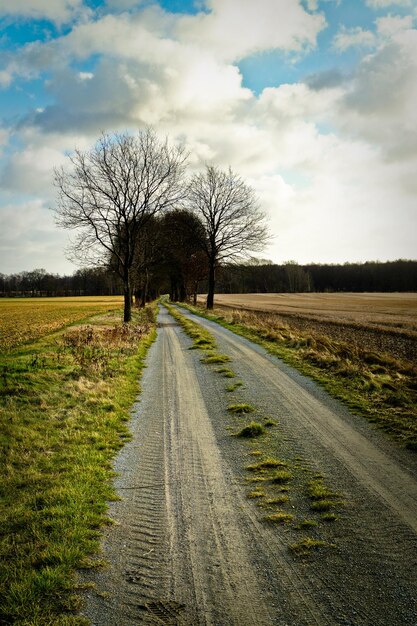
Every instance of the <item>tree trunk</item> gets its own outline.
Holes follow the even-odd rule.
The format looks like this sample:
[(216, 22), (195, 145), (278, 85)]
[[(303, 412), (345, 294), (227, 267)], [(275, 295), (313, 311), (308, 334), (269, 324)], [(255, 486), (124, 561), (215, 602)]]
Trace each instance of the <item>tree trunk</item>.
[(131, 321), (132, 313), (132, 288), (128, 277), (124, 282), (124, 317), (123, 322), (127, 323)]
[(208, 292), (207, 299), (206, 308), (210, 310), (213, 309), (214, 303), (215, 276), (215, 260), (210, 259), (209, 262), (208, 288)]

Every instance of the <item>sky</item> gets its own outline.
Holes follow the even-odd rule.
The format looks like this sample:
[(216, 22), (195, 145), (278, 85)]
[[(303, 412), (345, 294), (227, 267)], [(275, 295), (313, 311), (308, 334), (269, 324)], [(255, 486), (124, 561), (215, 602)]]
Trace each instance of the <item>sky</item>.
[(234, 171), (255, 189), (273, 237), (261, 256), (276, 262), (335, 263), (416, 259), (417, 137), (417, 0), (99, 0), (0, 0), (0, 272), (8, 274), (42, 267), (52, 273), (69, 274), (78, 269), (65, 258), (69, 234), (55, 225), (52, 209), (56, 198), (51, 176), (55, 166), (66, 165), (72, 149), (89, 150), (102, 132), (134, 132), (151, 125), (161, 137), (187, 145), (190, 175), (211, 164)]

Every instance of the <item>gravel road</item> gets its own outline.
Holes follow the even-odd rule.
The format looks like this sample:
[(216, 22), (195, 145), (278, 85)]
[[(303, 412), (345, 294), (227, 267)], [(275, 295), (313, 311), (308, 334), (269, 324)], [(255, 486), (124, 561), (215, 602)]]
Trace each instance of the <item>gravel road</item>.
[[(106, 532), (103, 549), (109, 568), (82, 576), (95, 583), (97, 588), (86, 593), (84, 614), (97, 626), (131, 626), (139, 624), (242, 626), (416, 626), (417, 489), (417, 464), (415, 455), (398, 449), (361, 419), (353, 415), (314, 384), (255, 345), (209, 321), (187, 314), (214, 334), (220, 350), (232, 358), (231, 366), (244, 384), (232, 394), (225, 391), (225, 380), (213, 367), (201, 364), (201, 351), (188, 349), (192, 343), (166, 311), (159, 314), (159, 334), (149, 353), (140, 402), (134, 407), (131, 425), (133, 439), (123, 448), (116, 462), (116, 485), (122, 500), (111, 504), (110, 515), (118, 522)], [(287, 459), (301, 459), (305, 471), (322, 473), (343, 496), (346, 503), (340, 519), (319, 529), (322, 537), (332, 548), (306, 559), (295, 558), (287, 547), (301, 538), (295, 527), (276, 527), (263, 521), (264, 512), (247, 496), (246, 471), (254, 445), (229, 435), (235, 423), (226, 410), (231, 401), (253, 403), (258, 416), (271, 416), (278, 424), (270, 443)], [(294, 488), (290, 502), (295, 514), (302, 513), (306, 498)]]

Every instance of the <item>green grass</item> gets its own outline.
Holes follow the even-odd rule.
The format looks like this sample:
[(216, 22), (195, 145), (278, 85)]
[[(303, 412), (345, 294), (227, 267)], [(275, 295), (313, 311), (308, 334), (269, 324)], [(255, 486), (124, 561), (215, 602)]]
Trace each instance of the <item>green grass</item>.
[(223, 374), (224, 377), (229, 378), (233, 378), (237, 375), (229, 368), (227, 367), (223, 367), (215, 370), (218, 373)]
[(327, 542), (309, 537), (305, 537), (298, 542), (290, 545), (289, 548), (292, 553), (300, 557), (309, 556), (311, 552), (320, 550), (324, 548), (331, 547), (335, 547), (334, 544), (328, 544)]
[(320, 512), (329, 511), (333, 508), (337, 507), (339, 503), (333, 500), (325, 499), (320, 499), (322, 500), (317, 500), (311, 503), (311, 508), (313, 511)]
[(265, 501), (265, 505), (270, 506), (279, 506), (283, 504), (286, 504), (289, 500), (289, 496), (288, 496), (284, 494), (271, 498), (267, 498)]
[(129, 410), (139, 390), (138, 382), (147, 350), (155, 335), (155, 324), (145, 312), (136, 315), (135, 323), (130, 326), (107, 324), (105, 316), (92, 321), (88, 327), (73, 328), (45, 337), (36, 343), (19, 348), (0, 357), (0, 396), (0, 447), (1, 459), (0, 492), (2, 504), (0, 511), (0, 623), (33, 626), (49, 625), (66, 626), (86, 623), (75, 613), (79, 608), (75, 576), (77, 568), (101, 564), (102, 560), (96, 558), (102, 525), (111, 523), (107, 516), (107, 501), (114, 499), (112, 459), (130, 436), (126, 423), (129, 419)]
[(247, 414), (255, 411), (255, 408), (251, 405), (244, 403), (236, 403), (238, 404), (233, 404), (228, 406), (228, 410), (230, 413), (239, 414)]
[(243, 383), (242, 381), (238, 381), (236, 382), (231, 384), (226, 387), (226, 391), (229, 392), (233, 392), (244, 384)]
[(316, 479), (309, 482), (307, 488), (307, 494), (310, 499), (315, 500), (322, 500), (322, 499), (339, 497), (340, 494), (333, 491), (325, 485), (321, 479)]
[(188, 336), (190, 336), (193, 340), (193, 344), (190, 349), (198, 349), (208, 351), (213, 351), (216, 347), (216, 343), (214, 337), (202, 327), (186, 317), (179, 312), (176, 307), (170, 305), (164, 301), (162, 303), (169, 312), (179, 323)]
[(231, 360), (229, 356), (224, 354), (214, 353), (212, 353), (201, 359), (202, 362), (206, 364), (216, 364), (225, 363)]
[(249, 492), (247, 495), (247, 497), (251, 499), (262, 498), (266, 495), (264, 491), (258, 488)]
[(278, 484), (284, 484), (292, 480), (293, 477), (292, 473), (286, 470), (280, 470), (275, 472), (271, 478), (271, 482)]
[(296, 527), (297, 530), (302, 530), (306, 528), (308, 528), (317, 527), (318, 523), (316, 520), (310, 519), (305, 519), (300, 521)]
[(236, 435), (237, 437), (248, 438), (254, 438), (264, 434), (266, 429), (259, 423), (253, 421), (247, 425), (240, 430)]
[(265, 521), (276, 524), (287, 524), (292, 521), (294, 517), (292, 514), (280, 512), (279, 512), (266, 516), (265, 517)]
[(250, 471), (254, 471), (257, 472), (273, 468), (282, 467), (287, 467), (287, 462), (273, 458), (269, 457), (257, 463), (249, 465), (246, 469)]

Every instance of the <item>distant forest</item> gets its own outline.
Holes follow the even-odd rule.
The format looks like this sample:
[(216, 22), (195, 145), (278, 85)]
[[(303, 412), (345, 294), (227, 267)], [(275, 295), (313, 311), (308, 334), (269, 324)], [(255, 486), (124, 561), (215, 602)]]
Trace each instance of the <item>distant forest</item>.
[[(284, 293), (319, 292), (417, 292), (417, 261), (409, 260), (398, 260), (390, 262), (374, 262), (338, 264), (318, 264), (300, 265), (294, 262), (277, 265), (264, 260), (252, 259), (250, 262), (217, 267), (216, 293)], [(123, 295), (123, 287), (120, 280), (115, 273), (106, 268), (77, 270), (72, 276), (61, 276), (49, 273), (42, 269), (37, 269), (9, 275), (0, 274), (0, 297), (34, 297)], [(170, 292), (171, 286), (164, 273), (153, 277), (153, 292), (148, 295), (154, 297)], [(207, 285), (206, 279), (201, 279), (198, 286), (198, 293), (206, 293)]]

